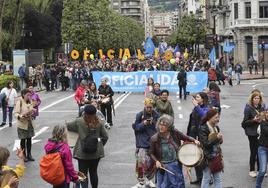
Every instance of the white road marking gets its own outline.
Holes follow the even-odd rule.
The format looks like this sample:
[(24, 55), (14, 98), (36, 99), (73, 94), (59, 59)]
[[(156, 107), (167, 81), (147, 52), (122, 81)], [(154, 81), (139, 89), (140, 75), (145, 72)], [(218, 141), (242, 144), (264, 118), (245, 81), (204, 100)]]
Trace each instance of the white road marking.
[(122, 99), (119, 99), (121, 100), (117, 102), (114, 106), (115, 109), (117, 109), (120, 104), (132, 93), (131, 92), (127, 93)]
[(256, 83), (254, 82), (242, 82), (239, 84), (244, 85), (251, 85)]
[(179, 114), (179, 119), (183, 119), (183, 114)]
[[(32, 144), (40, 142), (42, 140), (34, 140), (35, 138), (43, 133), (48, 129), (50, 128), (48, 127), (44, 127), (42, 128), (37, 132), (36, 133), (34, 137), (32, 137)], [(14, 142), (13, 151), (14, 151), (18, 148), (20, 148), (20, 140), (15, 140)]]
[(45, 111), (42, 111), (42, 113), (75, 113), (78, 111), (76, 110), (49, 110)]
[(256, 84), (251, 87), (254, 88), (257, 86), (263, 85), (267, 85), (268, 83), (258, 83), (260, 84)]
[(181, 110), (183, 108), (180, 106), (178, 106), (178, 110)]
[(126, 95), (128, 93), (123, 93), (125, 94), (122, 94), (114, 100), (114, 103), (118, 103), (116, 102), (118, 101)]
[(224, 104), (220, 106), (222, 107), (220, 108), (224, 109), (228, 109), (232, 106), (229, 106)]
[(45, 110), (53, 106), (66, 100), (75, 96), (75, 94), (73, 94), (69, 96), (54, 102), (47, 106), (40, 109), (40, 112)]

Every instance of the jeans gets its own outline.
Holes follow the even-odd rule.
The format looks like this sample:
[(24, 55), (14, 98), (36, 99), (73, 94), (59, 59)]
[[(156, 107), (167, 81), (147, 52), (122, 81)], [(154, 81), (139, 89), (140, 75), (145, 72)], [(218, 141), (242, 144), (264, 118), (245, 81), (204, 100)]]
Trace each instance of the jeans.
[(211, 178), (211, 174), (213, 177), (215, 188), (222, 188), (222, 173), (221, 171), (216, 173), (212, 174), (209, 168), (207, 166), (203, 171), (203, 177), (202, 181), (201, 188), (208, 188), (211, 186), (209, 185)]
[(12, 123), (13, 111), (14, 107), (2, 107), (3, 115), (3, 123), (6, 123), (7, 117), (7, 110), (8, 108), (9, 122), (10, 123)]
[(259, 164), (260, 166), (258, 175), (256, 181), (256, 188), (261, 188), (261, 185), (263, 181), (265, 174), (267, 170), (267, 166), (268, 154), (268, 148), (266, 147), (261, 146), (258, 148)]
[(255, 171), (255, 164), (257, 161), (257, 172), (259, 169), (258, 153), (258, 145), (259, 147), (258, 140), (258, 136), (248, 136), (249, 143), (250, 147), (250, 171)]
[(240, 84), (240, 73), (236, 73), (236, 76), (237, 84)]

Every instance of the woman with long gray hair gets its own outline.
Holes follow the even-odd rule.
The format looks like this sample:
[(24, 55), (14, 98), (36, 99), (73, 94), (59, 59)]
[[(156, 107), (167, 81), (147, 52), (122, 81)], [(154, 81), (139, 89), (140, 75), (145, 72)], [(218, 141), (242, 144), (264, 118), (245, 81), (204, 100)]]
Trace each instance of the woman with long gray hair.
[[(181, 144), (181, 140), (195, 143), (199, 145), (199, 141), (198, 141), (191, 137), (185, 135), (179, 131), (173, 126), (174, 122), (173, 118), (169, 115), (165, 114), (158, 119), (157, 126), (158, 131), (155, 135), (151, 137), (149, 153), (151, 157), (155, 162), (156, 166), (158, 170), (156, 175), (157, 181), (157, 188), (163, 188), (172, 187), (181, 188), (185, 188), (184, 179), (182, 169), (182, 163), (178, 162), (177, 153), (179, 148)], [(160, 168), (164, 168), (174, 173), (174, 176), (170, 176)]]

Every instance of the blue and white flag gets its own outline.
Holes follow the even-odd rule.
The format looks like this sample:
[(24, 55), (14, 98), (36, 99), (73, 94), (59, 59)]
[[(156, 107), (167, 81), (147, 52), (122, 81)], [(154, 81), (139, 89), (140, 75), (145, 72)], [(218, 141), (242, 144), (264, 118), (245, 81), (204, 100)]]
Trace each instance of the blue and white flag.
[(216, 67), (216, 54), (215, 47), (213, 47), (209, 54), (209, 58), (211, 62), (211, 66), (214, 67)]
[(233, 43), (227, 42), (227, 40), (224, 44), (223, 49), (224, 52), (231, 53), (229, 52), (233, 51), (234, 47), (235, 49), (235, 44)]
[(178, 52), (180, 52), (180, 48), (178, 44), (177, 44), (173, 52), (175, 54)]
[(159, 51), (159, 54), (163, 54), (165, 51), (165, 50), (162, 44), (160, 43), (158, 47)]
[(155, 46), (153, 42), (151, 37), (148, 37), (144, 45), (145, 53), (145, 55), (153, 55), (154, 54)]

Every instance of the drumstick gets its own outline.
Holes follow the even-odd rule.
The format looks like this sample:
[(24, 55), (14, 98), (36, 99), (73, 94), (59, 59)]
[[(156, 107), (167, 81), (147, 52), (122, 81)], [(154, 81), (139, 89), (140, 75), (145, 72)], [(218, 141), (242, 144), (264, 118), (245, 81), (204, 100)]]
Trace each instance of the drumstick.
[(173, 175), (176, 175), (174, 173), (165, 168), (161, 166), (160, 168)]

